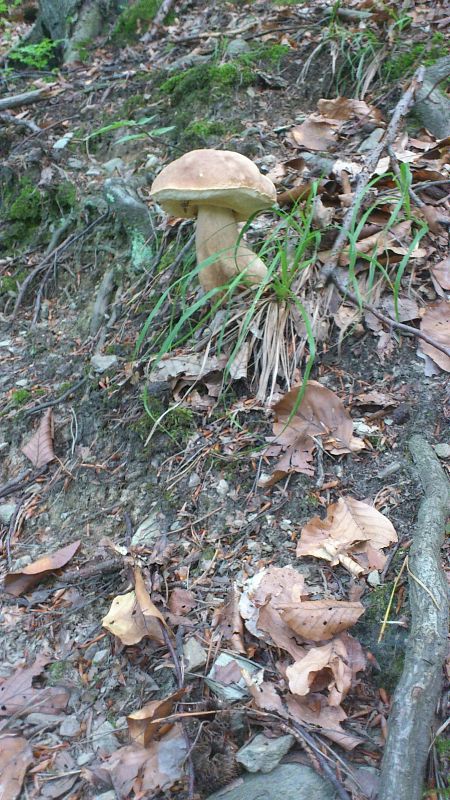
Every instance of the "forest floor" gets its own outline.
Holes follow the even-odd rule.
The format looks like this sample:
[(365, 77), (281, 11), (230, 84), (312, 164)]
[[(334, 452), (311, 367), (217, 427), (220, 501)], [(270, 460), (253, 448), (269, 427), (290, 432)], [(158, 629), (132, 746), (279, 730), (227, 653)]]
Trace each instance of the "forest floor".
[[(302, 795), (306, 772), (285, 787), (294, 796), (375, 798), (393, 691), (401, 673), (410, 617), (405, 566), (422, 495), (407, 443), (416, 432), (432, 445), (444, 469), (449, 462), (449, 357), (345, 301), (334, 285), (321, 286), (319, 275), (351, 194), (349, 164), (360, 164), (372, 146), (368, 137), (388, 120), (411, 75), (369, 77), (374, 53), (356, 50), (355, 37), (363, 38), (360, 23), (351, 17), (330, 33), (325, 5), (185, 5), (152, 42), (141, 37), (120, 47), (108, 41), (87, 48), (86, 60), (57, 71), (10, 70), (3, 82), (5, 96), (42, 88), (42, 97), (16, 114), (39, 127), (39, 132), (2, 119), (2, 252), (0, 256), (0, 521), (4, 583), (1, 619), (2, 734), (19, 733), (18, 767), (2, 797), (96, 798), (205, 797), (233, 781), (233, 798), (258, 796), (235, 753), (264, 732), (268, 743), (292, 736), (277, 759), (322, 777)], [(256, 248), (268, 239), (271, 259), (281, 238), (295, 255), (299, 227), (315, 206), (305, 253), (316, 253), (295, 290), (312, 327), (307, 333), (297, 313), (283, 332), (288, 367), (275, 370), (274, 391), (254, 400), (262, 377), (255, 366), (268, 327), (262, 316), (252, 323), (237, 379), (231, 380), (224, 365), (237, 334), (229, 327), (222, 351), (217, 333), (227, 317), (187, 313), (201, 296), (194, 270), (193, 221), (169, 220), (150, 198), (150, 185), (159, 169), (188, 150), (205, 147), (241, 151), (274, 179), (279, 193), (314, 183), (323, 202), (285, 206), (284, 217), (267, 213), (252, 222), (247, 236)], [(429, 305), (439, 314), (432, 333), (447, 347), (449, 271), (445, 228), (412, 210), (390, 172), (366, 197), (364, 209), (374, 206), (359, 240), (396, 228), (393, 236), (362, 249), (354, 266), (361, 291), (382, 313), (394, 316), (394, 286), (399, 264), (399, 319), (421, 331)], [(305, 468), (292, 466), (272, 482), (275, 460), (264, 448), (273, 432), (274, 403), (301, 380), (314, 340), (317, 351), (309, 378), (327, 388), (342, 420), (351, 419), (360, 444), (318, 445)], [(296, 552), (306, 523), (349, 497), (378, 512), (371, 531), (388, 536), (368, 558), (337, 538), (340, 555), (355, 557), (352, 568)], [(439, 183), (424, 199), (436, 215), (448, 207), (444, 147), (412, 122), (400, 127), (394, 146), (399, 162), (410, 165), (413, 181)], [(276, 584), (288, 611), (294, 603), (337, 602), (338, 625), (316, 637), (316, 624), (283, 643), (287, 625), (272, 603)], [(317, 145), (317, 101), (342, 96), (359, 99), (380, 110), (379, 122), (361, 120), (361, 107), (346, 108), (345, 122), (323, 114), (319, 129), (329, 143)], [(108, 210), (107, 193), (112, 184), (147, 207), (154, 236), (140, 243), (133, 215)], [(278, 716), (280, 697), (287, 699), (293, 668), (306, 657), (318, 660), (306, 672), (310, 684), (296, 712)], [(444, 732), (436, 739), (427, 775), (428, 798), (444, 797), (448, 742)], [(265, 628), (243, 619), (256, 590), (249, 581), (263, 570), (273, 582), (255, 608), (272, 608)], [(366, 610), (345, 634), (340, 603)], [(156, 361), (163, 340), (183, 315), (186, 321), (173, 345)], [(420, 7), (406, 41), (420, 44)], [(139, 353), (135, 347), (150, 312), (157, 309)], [(439, 32), (439, 15), (422, 5), (433, 32)], [(230, 305), (241, 316), (248, 300), (237, 293)], [(173, 728), (156, 731), (154, 720), (172, 715)], [(322, 158), (347, 163), (325, 175)], [(262, 673), (267, 700), (254, 699)], [(128, 717), (146, 705), (143, 723)], [(320, 661), (331, 640), (338, 652)], [(385, 20), (369, 22), (381, 37)], [(260, 770), (267, 771), (263, 756), (252, 754)], [(131, 596), (134, 606), (124, 610), (120, 598)], [(400, 209), (392, 222), (392, 204), (400, 197)], [(377, 272), (371, 288), (366, 277), (372, 268)]]

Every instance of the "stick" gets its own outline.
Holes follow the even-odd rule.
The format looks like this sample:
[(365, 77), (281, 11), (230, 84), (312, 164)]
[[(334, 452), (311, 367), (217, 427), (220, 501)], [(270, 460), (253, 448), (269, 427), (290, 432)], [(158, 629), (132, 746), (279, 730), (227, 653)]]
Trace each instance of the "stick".
[(398, 103), (383, 137), (374, 148), (357, 180), (355, 192), (352, 202), (345, 215), (338, 235), (334, 243), (328, 260), (321, 270), (323, 283), (329, 280), (338, 263), (339, 256), (346, 243), (348, 233), (352, 225), (356, 211), (362, 200), (371, 177), (384, 149), (391, 145), (395, 139), (401, 120), (407, 113), (414, 100), (415, 93), (422, 84), (424, 76), (425, 68), (420, 66), (413, 77), (410, 85)]
[[(448, 619), (446, 579), (441, 565), (441, 549), (444, 539), (446, 517), (450, 509), (450, 485), (440, 464), (430, 445), (420, 435), (414, 435), (408, 442), (424, 491), (409, 556), (410, 572), (409, 586), (411, 615), (411, 631), (406, 649), (403, 672), (394, 694), (393, 703), (388, 725), (388, 735), (381, 770), (379, 800), (420, 800), (434, 717), (442, 682), (442, 668), (446, 659)], [(435, 602), (430, 599), (430, 591)]]
[(17, 95), (7, 97), (0, 99), (0, 112), (10, 108), (26, 105), (33, 104), (37, 101), (42, 100), (49, 96), (48, 90), (41, 89)]
[(163, 23), (166, 17), (171, 10), (176, 0), (163, 0), (154, 18), (152, 26), (148, 33), (142, 37), (142, 41), (148, 42), (154, 38), (158, 32)]
[(20, 127), (24, 127), (30, 130), (34, 133), (39, 133), (43, 130), (32, 121), (26, 119), (22, 119), (14, 115), (6, 113), (0, 113), (0, 122), (3, 122), (7, 124), (12, 124)]

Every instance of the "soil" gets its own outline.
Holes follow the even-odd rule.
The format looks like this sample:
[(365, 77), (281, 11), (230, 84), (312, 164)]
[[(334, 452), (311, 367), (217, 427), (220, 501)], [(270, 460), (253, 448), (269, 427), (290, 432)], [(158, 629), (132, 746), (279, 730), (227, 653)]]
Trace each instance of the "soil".
[[(263, 566), (292, 564), (304, 573), (313, 600), (325, 591), (344, 599), (354, 583), (347, 573), (308, 558), (299, 563), (294, 550), (302, 525), (340, 495), (377, 499), (377, 507), (393, 522), (402, 543), (387, 572), (386, 585), (362, 596), (369, 609), (367, 620), (356, 627), (356, 635), (375, 656), (364, 678), (366, 697), (373, 698), (379, 685), (391, 692), (398, 676), (406, 627), (391, 625), (381, 647), (376, 642), (390, 584), (409, 542), (422, 492), (412, 473), (407, 439), (418, 431), (431, 443), (445, 442), (446, 375), (426, 377), (415, 339), (401, 338), (382, 360), (372, 332), (346, 336), (340, 348), (334, 332), (316, 361), (311, 377), (335, 391), (348, 406), (354, 420), (365, 420), (377, 407), (357, 407), (352, 398), (367, 389), (392, 392), (399, 402), (376, 418), (377, 435), (361, 453), (340, 457), (323, 456), (324, 488), (316, 487), (315, 480), (298, 474), (266, 491), (256, 487), (260, 458), (252, 453), (271, 431), (271, 412), (244, 406), (249, 391), (243, 382), (233, 387), (234, 395), (211, 413), (196, 411), (173, 427), (168, 435), (157, 431), (148, 445), (144, 443), (152, 426), (143, 409), (142, 393), (148, 382), (145, 365), (134, 366), (133, 348), (148, 312), (146, 295), (139, 304), (133, 300), (133, 290), (142, 275), (132, 271), (127, 235), (109, 219), (66, 251), (46, 286), (37, 323), (31, 323), (38, 279), (11, 321), (12, 300), (7, 298), (0, 321), (0, 488), (17, 479), (18, 488), (0, 501), (18, 511), (15, 525), (2, 521), (4, 568), (13, 571), (79, 538), (82, 547), (66, 569), (73, 570), (116, 558), (142, 523), (152, 515), (164, 542), (160, 568), (154, 565), (155, 538), (136, 546), (135, 553), (152, 568), (152, 597), (165, 605), (168, 591), (194, 583), (201, 598), (195, 617), (184, 620), (184, 635), (211, 623), (211, 609), (220, 606), (234, 581), (238, 585)], [(101, 724), (112, 723), (113, 738), (126, 743), (126, 715), (148, 701), (177, 689), (165, 649), (146, 642), (124, 648), (100, 626), (113, 598), (131, 587), (131, 559), (110, 571), (66, 582), (63, 570), (22, 598), (3, 597), (0, 676), (43, 653), (51, 658), (42, 685), (63, 685), (71, 691), (67, 713), (52, 719), (36, 714), (32, 723), (25, 717), (14, 727), (40, 746), (62, 748), (70, 758), (79, 798), (94, 798), (96, 790), (80, 779), (79, 770), (93, 762)], [(55, 150), (53, 145), (65, 133), (81, 126), (84, 134), (99, 128), (113, 114), (120, 119), (126, 99), (144, 92), (146, 112), (157, 109), (159, 125), (170, 122), (170, 109), (158, 100), (152, 79), (138, 77), (142, 52), (106, 52), (105, 69), (90, 78), (86, 65), (64, 72), (70, 89), (34, 107), (33, 120), (47, 131), (41, 137), (9, 129), (10, 140), (2, 146), (9, 166), (34, 179), (43, 167), (51, 168), (50, 187), (63, 177), (76, 185), (78, 200), (76, 230), (80, 231), (106, 208), (101, 188), (107, 174), (102, 164), (119, 156), (145, 199), (154, 170), (174, 155), (175, 143), (151, 143), (150, 151), (157, 163), (147, 169), (141, 143), (122, 145), (110, 137), (91, 148), (79, 145)], [(314, 60), (306, 82), (294, 81), (311, 46), (282, 65), (276, 77), (260, 79), (256, 87), (235, 89), (231, 98), (202, 113), (209, 120), (238, 118), (242, 130), (220, 143), (259, 160), (271, 155), (277, 163), (293, 156), (282, 129), (313, 109), (322, 92), (326, 54)], [(21, 449), (34, 433), (48, 403), (53, 404), (55, 463), (34, 471)], [(113, 261), (115, 273), (115, 322), (95, 336), (89, 335), (89, 321), (100, 280)], [(42, 241), (28, 243), (28, 255), (15, 254), (15, 265), (25, 270), (42, 259), (49, 236), (46, 219)], [(117, 356), (116, 363), (100, 375), (90, 363), (101, 336), (101, 353)], [(67, 714), (81, 722), (81, 732), (73, 738), (60, 728)], [(223, 8), (207, 21), (209, 30), (225, 26)], [(165, 58), (161, 45), (152, 47), (152, 56), (163, 67)], [(171, 52), (178, 58), (193, 48), (190, 43)], [(244, 455), (237, 439), (241, 430), (247, 431)], [(7, 563), (6, 543), (10, 534), (11, 563)], [(30, 777), (27, 796), (35, 796)], [(218, 146), (213, 135), (207, 146)]]

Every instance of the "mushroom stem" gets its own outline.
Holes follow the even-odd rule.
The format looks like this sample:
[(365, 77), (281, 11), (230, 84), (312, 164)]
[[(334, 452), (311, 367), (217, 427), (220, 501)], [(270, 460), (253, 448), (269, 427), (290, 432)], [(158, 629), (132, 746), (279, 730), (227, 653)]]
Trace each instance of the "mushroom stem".
[(245, 279), (251, 284), (260, 284), (267, 274), (267, 269), (264, 263), (242, 240), (237, 245), (240, 231), (236, 215), (232, 210), (208, 205), (200, 205), (198, 209), (196, 233), (196, 244), (197, 260), (199, 264), (212, 256), (216, 256), (214, 261), (203, 268), (199, 273), (199, 279), (202, 286), (205, 291), (222, 286), (238, 273), (245, 272)]

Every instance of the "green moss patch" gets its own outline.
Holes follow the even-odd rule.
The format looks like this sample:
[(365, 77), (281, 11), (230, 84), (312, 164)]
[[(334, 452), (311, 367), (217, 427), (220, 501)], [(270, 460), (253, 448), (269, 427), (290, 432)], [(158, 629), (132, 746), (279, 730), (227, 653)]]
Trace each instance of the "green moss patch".
[(160, 86), (160, 92), (170, 97), (172, 105), (181, 105), (185, 103), (191, 105), (201, 102), (205, 102), (231, 92), (233, 88), (250, 86), (256, 82), (256, 75), (250, 67), (237, 62), (231, 62), (219, 65), (199, 65), (172, 76), (163, 82)]
[(112, 33), (112, 41), (118, 45), (131, 42), (136, 40), (138, 36), (146, 32), (150, 26), (161, 4), (161, 0), (138, 0), (129, 7), (125, 8), (119, 17)]
[(3, 219), (6, 223), (1, 243), (5, 249), (10, 249), (22, 248), (38, 238), (40, 226), (47, 222), (55, 221), (67, 215), (77, 204), (76, 187), (68, 181), (64, 181), (47, 189), (40, 189), (32, 183), (30, 179), (26, 176), (7, 186), (3, 193), (2, 202)]

